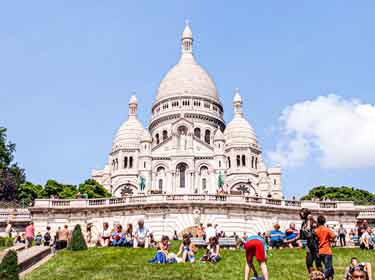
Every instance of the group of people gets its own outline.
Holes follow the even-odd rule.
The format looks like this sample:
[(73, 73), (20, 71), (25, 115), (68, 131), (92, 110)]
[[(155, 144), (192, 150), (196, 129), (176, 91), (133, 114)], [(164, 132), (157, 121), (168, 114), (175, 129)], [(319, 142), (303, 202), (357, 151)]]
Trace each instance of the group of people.
[(375, 228), (371, 229), (369, 225), (367, 220), (361, 220), (363, 221), (358, 221), (356, 225), (349, 231), (349, 237), (352, 242), (356, 245), (357, 245), (362, 249), (368, 250), (372, 250), (375, 249)]
[(142, 247), (147, 248), (157, 246), (152, 233), (148, 226), (146, 226), (143, 219), (139, 219), (135, 230), (133, 230), (133, 226), (130, 222), (124, 230), (121, 224), (116, 224), (112, 230), (107, 222), (103, 223), (103, 229), (99, 237), (97, 244), (99, 246), (105, 247), (109, 246), (120, 247), (135, 247), (133, 248)]
[[(303, 222), (302, 223), (300, 234), (300, 238), (306, 241), (306, 263), (307, 269), (311, 276), (311, 279), (324, 279), (333, 280), (334, 274), (332, 244), (337, 241), (337, 235), (335, 231), (326, 225), (326, 220), (324, 216), (319, 216), (315, 219), (310, 210), (303, 208), (300, 213), (300, 216)], [(345, 276), (345, 279), (364, 279), (368, 280), (372, 278), (371, 264), (367, 263), (361, 263), (355, 258), (353, 258)]]
[[(46, 231), (44, 233), (38, 232), (35, 235), (35, 230), (34, 223), (30, 222), (26, 227), (24, 232), (20, 233), (16, 233), (14, 240), (15, 245), (18, 244), (25, 244), (29, 248), (33, 246), (52, 246), (56, 250), (62, 249), (66, 248), (71, 237), (71, 233), (68, 229), (68, 224), (61, 228), (60, 226), (53, 235), (50, 225), (46, 227)], [(8, 235), (12, 238), (12, 233), (16, 232), (12, 228), (11, 223), (8, 223), (6, 229)]]
[[(162, 236), (161, 241), (157, 244), (156, 248), (157, 250), (155, 256), (148, 262), (154, 264), (160, 264), (188, 262), (193, 263), (196, 259), (196, 254), (198, 250), (196, 246), (192, 243), (191, 238), (189, 234), (184, 234), (180, 245), (177, 254), (173, 253), (169, 251), (170, 244), (168, 235)], [(209, 262), (216, 263), (221, 260), (220, 251), (220, 247), (217, 236), (212, 236), (208, 238), (206, 250), (203, 255), (200, 259), (201, 262)]]

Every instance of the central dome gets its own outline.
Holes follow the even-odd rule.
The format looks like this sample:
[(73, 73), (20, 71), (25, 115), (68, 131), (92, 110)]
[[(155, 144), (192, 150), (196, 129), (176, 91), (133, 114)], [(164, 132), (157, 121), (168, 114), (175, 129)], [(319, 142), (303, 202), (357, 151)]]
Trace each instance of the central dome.
[(210, 76), (195, 60), (192, 51), (192, 45), (193, 41), (191, 29), (188, 24), (187, 24), (183, 33), (182, 34), (182, 53), (179, 62), (169, 71), (161, 82), (158, 89), (157, 94), (156, 101), (160, 101), (167, 98), (184, 95), (189, 96), (205, 97), (213, 100), (217, 102), (220, 102), (214, 81)]

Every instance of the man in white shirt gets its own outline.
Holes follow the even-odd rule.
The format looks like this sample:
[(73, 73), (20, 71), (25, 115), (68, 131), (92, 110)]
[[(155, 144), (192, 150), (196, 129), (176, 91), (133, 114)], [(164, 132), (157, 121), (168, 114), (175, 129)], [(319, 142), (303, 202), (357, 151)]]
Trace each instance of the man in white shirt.
[(144, 221), (145, 220), (141, 219), (139, 220), (138, 221), (138, 226), (135, 231), (134, 234), (134, 245), (133, 243), (134, 248), (141, 247), (148, 248), (149, 246), (149, 232), (150, 234), (148, 227), (144, 225)]
[(208, 225), (207, 223), (207, 228), (205, 230), (205, 239), (207, 243), (211, 237), (215, 237), (217, 236), (217, 232), (215, 228), (213, 227), (211, 223), (209, 223)]

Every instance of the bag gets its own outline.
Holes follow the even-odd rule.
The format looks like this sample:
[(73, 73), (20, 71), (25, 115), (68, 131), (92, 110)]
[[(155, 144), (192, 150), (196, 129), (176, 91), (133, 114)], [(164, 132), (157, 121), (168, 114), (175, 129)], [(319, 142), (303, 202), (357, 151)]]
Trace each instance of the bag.
[(46, 232), (44, 236), (44, 240), (47, 241), (47, 242), (51, 240), (51, 236), (49, 232)]

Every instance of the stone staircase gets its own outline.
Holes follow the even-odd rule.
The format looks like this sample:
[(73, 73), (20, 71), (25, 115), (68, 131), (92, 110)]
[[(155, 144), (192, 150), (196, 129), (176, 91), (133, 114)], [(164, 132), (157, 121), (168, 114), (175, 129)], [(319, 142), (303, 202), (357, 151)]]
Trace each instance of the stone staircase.
[(0, 252), (0, 263), (7, 251), (12, 250), (13, 250), (17, 252), (18, 262), (20, 269), (20, 273), (21, 273), (27, 270), (48, 256), (52, 253), (51, 248), (52, 247), (46, 246), (34, 246), (30, 248), (26, 248), (25, 244), (18, 244), (14, 246), (6, 249), (2, 252)]

